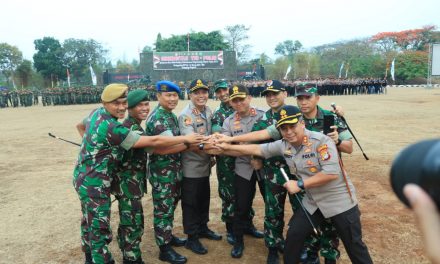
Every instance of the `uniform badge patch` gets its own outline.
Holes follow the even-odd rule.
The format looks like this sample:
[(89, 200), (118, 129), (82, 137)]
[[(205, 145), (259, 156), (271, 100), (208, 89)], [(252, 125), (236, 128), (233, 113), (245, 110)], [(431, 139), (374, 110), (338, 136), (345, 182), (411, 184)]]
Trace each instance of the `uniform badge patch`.
[(317, 168), (315, 167), (310, 167), (309, 171), (313, 173), (317, 172)]
[(327, 144), (323, 144), (325, 145), (322, 145), (317, 148), (317, 152), (320, 154), (321, 160), (325, 161), (326, 160), (330, 159), (331, 156), (330, 155), (328, 151), (328, 147)]

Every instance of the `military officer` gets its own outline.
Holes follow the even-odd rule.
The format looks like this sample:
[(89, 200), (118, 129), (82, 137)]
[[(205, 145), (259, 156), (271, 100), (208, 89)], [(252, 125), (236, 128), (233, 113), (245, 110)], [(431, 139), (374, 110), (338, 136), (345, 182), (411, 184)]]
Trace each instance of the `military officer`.
[[(239, 258), (243, 255), (244, 246), (243, 235), (249, 224), (248, 214), (251, 209), (254, 196), (255, 196), (256, 184), (258, 176), (251, 165), (249, 156), (240, 156), (235, 159), (234, 178), (233, 186), (235, 195), (234, 208), (233, 232), (235, 240), (233, 248), (230, 255), (235, 258)], [(250, 106), (251, 99), (252, 99), (247, 88), (241, 85), (234, 85), (229, 90), (229, 97), (230, 103), (234, 110), (234, 113), (225, 119), (221, 133), (228, 136), (236, 136), (250, 132), (254, 123), (264, 115), (264, 111)], [(264, 198), (264, 190), (262, 184), (262, 179), (258, 179), (260, 190)]]
[[(149, 181), (152, 187), (155, 240), (160, 249), (159, 260), (166, 261), (172, 263), (186, 263), (187, 258), (177, 253), (171, 246), (184, 246), (187, 240), (175, 237), (172, 233), (175, 209), (181, 197), (181, 187), (183, 175), (180, 152), (191, 147), (188, 143), (184, 149), (178, 148), (174, 151), (165, 155), (156, 152), (150, 156), (149, 166), (150, 172), (150, 176)], [(177, 117), (172, 111), (177, 106), (180, 92), (180, 88), (172, 82), (163, 80), (156, 83), (158, 105), (153, 111), (146, 123), (146, 131), (147, 135), (161, 135), (171, 138), (180, 136), (180, 131)]]
[(298, 180), (290, 180), (283, 185), (290, 193), (294, 194), (304, 190), (306, 194), (303, 199), (304, 210), (297, 210), (289, 222), (289, 229), (287, 233), (286, 246), (284, 257), (284, 263), (299, 263), (301, 252), (305, 240), (312, 232), (313, 228), (306, 215), (309, 214), (312, 222), (319, 226), (326, 218), (330, 218), (343, 242), (352, 263), (372, 263), (368, 250), (362, 239), (362, 235), (359, 210), (354, 187), (342, 166), (335, 143), (331, 138), (323, 134), (305, 129), (305, 124), (299, 109), (293, 106), (284, 106), (280, 111), (276, 126), (280, 131), (283, 139), (270, 143), (258, 145), (229, 145), (225, 143), (218, 145), (230, 154), (239, 155), (254, 155), (266, 157), (283, 156), (291, 173), (298, 176)]
[[(119, 214), (120, 219), (119, 223), (117, 240), (123, 256), (123, 264), (143, 264), (140, 247), (141, 238), (144, 232), (144, 217), (141, 199), (147, 191), (146, 186), (146, 172), (147, 154), (145, 149), (131, 149), (124, 152), (119, 166), (111, 184), (112, 192), (115, 196), (118, 202)], [(150, 109), (148, 98), (148, 93), (144, 90), (133, 90), (128, 93), (127, 99), (128, 105), (128, 117), (122, 122), (123, 126), (139, 134), (144, 135), (145, 133), (141, 125), (142, 121), (147, 119)]]
[(124, 117), (127, 106), (127, 86), (123, 84), (110, 84), (103, 91), (101, 97), (103, 106), (92, 111), (90, 115), (77, 125), (78, 131), (82, 138), (82, 143), (73, 175), (73, 184), (80, 200), (82, 213), (81, 228), (82, 249), (86, 257), (86, 263), (115, 263), (107, 245), (113, 240), (110, 225), (110, 213), (111, 203), (110, 198), (111, 184), (118, 162), (122, 158), (123, 150), (129, 150), (133, 148), (158, 147), (170, 146), (184, 142), (188, 144), (202, 141), (202, 137), (193, 135), (169, 138), (161, 136), (148, 137), (140, 135), (123, 126), (117, 119)]
[[(197, 254), (205, 254), (208, 252), (207, 248), (200, 243), (199, 238), (206, 238), (214, 240), (221, 240), (222, 237), (208, 228), (207, 224), (209, 220), (210, 190), (210, 184), (209, 177), (211, 173), (211, 156), (202, 151), (207, 149), (206, 144), (202, 143), (194, 150), (182, 153), (183, 180), (182, 183), (182, 207), (184, 232), (188, 235), (188, 239), (186, 243), (185, 247)], [(198, 133), (207, 136), (211, 134), (211, 121), (212, 111), (207, 105), (209, 88), (205, 80), (198, 79), (191, 82), (188, 90), (190, 102), (181, 112), (178, 120), (181, 133), (183, 135)]]

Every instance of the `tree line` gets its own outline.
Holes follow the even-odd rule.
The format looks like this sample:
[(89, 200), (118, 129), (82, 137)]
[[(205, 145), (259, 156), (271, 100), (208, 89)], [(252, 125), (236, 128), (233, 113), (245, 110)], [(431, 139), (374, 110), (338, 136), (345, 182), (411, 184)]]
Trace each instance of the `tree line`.
[[(191, 50), (205, 51), (214, 50), (232, 50), (236, 52), (240, 68), (252, 69), (253, 65), (263, 65), (266, 70), (266, 79), (329, 78), (390, 77), (389, 70), (391, 61), (395, 60), (395, 84), (406, 84), (416, 82), (424, 82), (427, 76), (428, 64), (428, 47), (430, 43), (440, 42), (440, 33), (435, 25), (395, 32), (381, 32), (369, 37), (336, 42), (305, 49), (299, 40), (286, 40), (277, 44), (274, 49), (274, 53), (279, 56), (274, 59), (263, 53), (253, 58), (250, 57), (252, 47), (249, 43), (249, 36), (250, 26), (238, 25), (226, 26), (223, 32), (219, 30), (208, 32), (192, 32), (163, 38), (159, 32), (153, 47), (145, 46), (142, 52), (155, 51), (159, 52), (172, 51), (186, 51), (189, 45)], [(139, 60), (134, 60), (130, 62), (119, 60), (114, 66), (108, 57), (109, 50), (96, 40), (90, 39), (67, 39), (62, 42), (52, 37), (45, 37), (34, 40), (35, 52), (32, 61), (23, 59), (22, 52), (15, 46), (5, 43), (0, 43), (0, 85), (19, 87), (47, 87), (67, 81), (69, 74), (71, 82), (80, 85), (91, 84), (90, 65), (99, 77), (105, 69), (112, 69), (117, 73), (131, 73), (139, 71)]]

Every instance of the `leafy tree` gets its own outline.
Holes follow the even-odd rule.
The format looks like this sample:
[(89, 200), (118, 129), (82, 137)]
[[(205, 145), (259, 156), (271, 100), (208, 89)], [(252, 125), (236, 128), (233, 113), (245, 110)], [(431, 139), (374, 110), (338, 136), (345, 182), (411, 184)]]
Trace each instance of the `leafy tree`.
[(297, 70), (292, 72), (288, 74), (288, 79), (297, 78), (304, 78), (302, 79), (311, 78), (318, 78), (319, 76), (319, 57), (315, 54), (310, 53), (306, 52), (301, 52), (296, 54), (294, 61), (293, 68)]
[[(189, 34), (190, 44), (190, 50), (195, 51), (225, 50), (229, 47), (224, 41), (223, 37), (220, 33), (220, 31), (213, 31), (209, 33), (198, 32), (196, 33), (194, 32)], [(156, 51), (161, 52), (182, 51), (186, 51), (187, 47), (188, 35), (173, 35), (169, 38), (161, 38), (157, 40), (156, 44)]]
[(235, 24), (237, 25), (227, 26), (225, 27), (226, 33), (225, 38), (227, 41), (231, 50), (235, 51), (237, 55), (237, 61), (242, 62), (248, 57), (251, 46), (251, 45), (244, 43), (245, 41), (249, 39), (248, 33), (250, 29), (250, 27), (246, 27), (245, 25), (241, 24)]
[(278, 43), (276, 47), (275, 48), (275, 54), (277, 54), (290, 57), (292, 60), (295, 53), (296, 53), (301, 50), (302, 46), (302, 43), (297, 40), (294, 41), (290, 40), (285, 40), (284, 42)]
[(16, 46), (12, 46), (6, 43), (0, 43), (0, 70), (2, 74), (6, 77), (8, 85), (9, 83), (9, 79), (14, 77), (13, 74), (17, 67), (22, 63), (23, 59), (22, 53)]
[[(105, 58), (108, 52), (101, 44), (96, 41), (92, 39), (87, 40), (70, 38), (65, 40), (63, 44), (63, 53), (64, 51), (63, 64), (64, 66), (69, 69), (72, 79), (78, 82), (85, 82), (90, 80), (90, 73), (89, 66), (101, 66), (105, 65), (106, 60)], [(65, 69), (62, 77), (64, 80), (67, 76), (67, 73)]]
[(407, 83), (413, 79), (420, 78), (426, 78), (427, 72), (428, 53), (424, 51), (405, 51), (397, 56), (395, 60), (395, 75), (396, 83)]
[(135, 72), (135, 68), (132, 64), (119, 60), (118, 60), (116, 64), (116, 70), (115, 68), (116, 73), (130, 73)]
[(62, 47), (60, 43), (57, 39), (50, 37), (45, 37), (42, 39), (38, 39), (34, 41), (36, 52), (33, 57), (34, 62), (34, 66), (38, 72), (42, 75), (45, 80), (46, 85), (52, 81), (56, 81), (59, 77), (63, 79), (66, 75), (66, 71), (63, 58), (63, 51)]
[(150, 46), (146, 45), (142, 50), (143, 53), (148, 52), (152, 52), (153, 50), (154, 49)]
[(32, 78), (33, 73), (32, 62), (28, 60), (23, 60), (23, 62), (17, 67), (15, 76), (20, 80), (21, 86), (26, 87), (28, 87)]

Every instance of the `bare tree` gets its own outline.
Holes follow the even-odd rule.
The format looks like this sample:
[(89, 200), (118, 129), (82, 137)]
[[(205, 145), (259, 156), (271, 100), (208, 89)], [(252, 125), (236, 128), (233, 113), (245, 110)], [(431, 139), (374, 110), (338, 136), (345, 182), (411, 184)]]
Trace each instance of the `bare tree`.
[(237, 57), (238, 61), (243, 61), (248, 57), (251, 46), (251, 45), (244, 43), (248, 38), (249, 40), (248, 31), (251, 29), (242, 24), (236, 24), (238, 25), (227, 26), (225, 29), (227, 33), (226, 32), (225, 38), (228, 42), (229, 45), (231, 49), (237, 53)]

